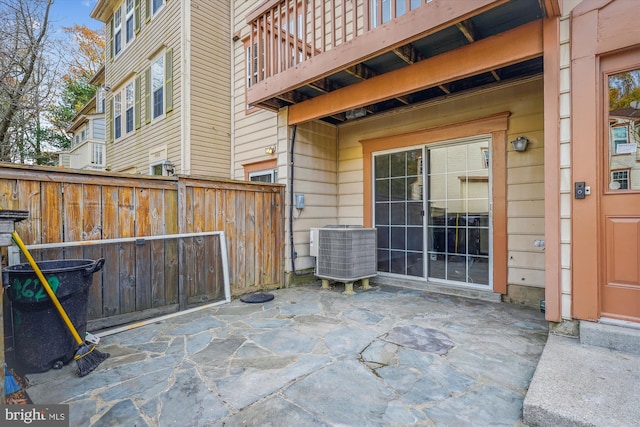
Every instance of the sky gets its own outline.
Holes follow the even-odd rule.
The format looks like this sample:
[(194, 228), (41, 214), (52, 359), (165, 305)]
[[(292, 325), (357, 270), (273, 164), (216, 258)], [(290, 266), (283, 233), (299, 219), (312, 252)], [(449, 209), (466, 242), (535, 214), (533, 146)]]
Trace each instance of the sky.
[(90, 14), (98, 0), (54, 0), (51, 12), (51, 29), (56, 33), (62, 33), (61, 27), (70, 27), (75, 24), (84, 25), (93, 30), (100, 30), (105, 24), (90, 17)]

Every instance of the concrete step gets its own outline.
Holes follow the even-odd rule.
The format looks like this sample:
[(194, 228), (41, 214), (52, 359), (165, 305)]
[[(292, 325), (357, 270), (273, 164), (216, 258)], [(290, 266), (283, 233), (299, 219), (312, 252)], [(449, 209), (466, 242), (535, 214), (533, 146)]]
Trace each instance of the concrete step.
[(607, 348), (618, 351), (636, 354), (640, 355), (640, 324), (614, 320), (602, 319), (599, 323), (584, 321), (580, 322), (580, 344)]
[[(640, 354), (583, 344), (578, 339), (550, 334), (523, 403), (523, 422), (529, 426), (597, 426), (636, 427), (640, 418), (640, 405), (638, 405), (638, 384), (640, 384)], [(587, 341), (591, 340), (593, 324), (585, 326)], [(601, 340), (596, 342), (617, 343), (619, 339)], [(624, 334), (621, 330), (615, 334)]]

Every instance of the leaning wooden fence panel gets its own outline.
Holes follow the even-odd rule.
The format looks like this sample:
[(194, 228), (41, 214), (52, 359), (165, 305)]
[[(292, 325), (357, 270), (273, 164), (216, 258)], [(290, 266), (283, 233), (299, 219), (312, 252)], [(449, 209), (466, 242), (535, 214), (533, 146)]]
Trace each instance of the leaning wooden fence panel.
[[(0, 167), (0, 208), (29, 211), (29, 219), (16, 224), (16, 229), (27, 245), (218, 231), (224, 231), (229, 255), (228, 264), (232, 296), (267, 288), (279, 287), (284, 275), (284, 185), (253, 183), (196, 177), (151, 177), (6, 164)], [(141, 314), (182, 309), (220, 297), (220, 280), (216, 273), (221, 269), (218, 245), (206, 239), (191, 238), (180, 241), (150, 241), (143, 245), (127, 244), (111, 244), (100, 247), (51, 248), (39, 255), (40, 259), (91, 258), (104, 257), (107, 261), (103, 270), (94, 280), (89, 299), (89, 319), (95, 322), (109, 318), (129, 318)], [(211, 265), (199, 265), (193, 260), (209, 256), (215, 260)]]

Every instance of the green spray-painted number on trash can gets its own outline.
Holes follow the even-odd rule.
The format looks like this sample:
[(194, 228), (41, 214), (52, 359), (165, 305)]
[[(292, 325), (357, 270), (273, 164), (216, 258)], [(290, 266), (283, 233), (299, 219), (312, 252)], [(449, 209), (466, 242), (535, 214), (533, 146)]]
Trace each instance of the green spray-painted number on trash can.
[[(48, 298), (45, 290), (38, 279), (27, 278), (23, 283), (17, 278), (13, 280), (12, 286), (15, 290), (15, 296), (16, 300), (34, 300), (39, 302)], [(57, 294), (57, 290), (61, 281), (55, 276), (47, 279), (48, 282), (54, 293)]]

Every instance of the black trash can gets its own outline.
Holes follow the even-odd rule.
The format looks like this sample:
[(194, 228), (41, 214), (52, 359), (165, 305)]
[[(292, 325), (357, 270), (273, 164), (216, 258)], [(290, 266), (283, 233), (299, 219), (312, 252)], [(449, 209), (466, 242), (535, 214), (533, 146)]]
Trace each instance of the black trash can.
[[(32, 268), (28, 263), (3, 268), (3, 286), (8, 287), (7, 292), (12, 307), (14, 346), (16, 363), (27, 373), (42, 372), (49, 370), (57, 363), (61, 362), (65, 364), (72, 360), (78, 348), (78, 345)], [(84, 337), (86, 330), (88, 294), (94, 273), (101, 270), (104, 264), (103, 258), (97, 260), (83, 259), (74, 259), (38, 262), (38, 265), (80, 336)]]

